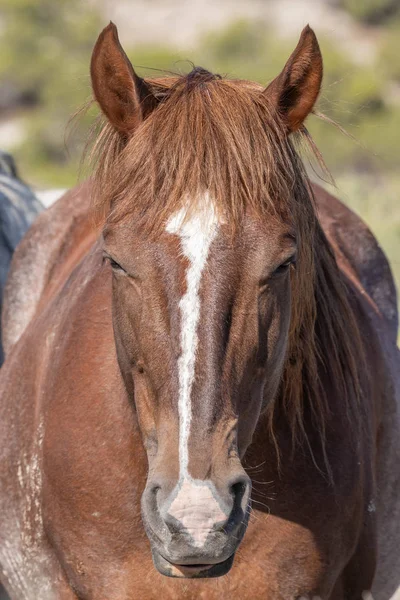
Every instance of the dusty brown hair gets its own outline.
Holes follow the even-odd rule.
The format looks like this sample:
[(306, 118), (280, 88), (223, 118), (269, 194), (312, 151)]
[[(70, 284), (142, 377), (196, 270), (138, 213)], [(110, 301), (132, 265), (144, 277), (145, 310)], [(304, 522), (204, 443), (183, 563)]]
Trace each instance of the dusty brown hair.
[[(350, 419), (355, 419), (357, 412), (355, 408), (359, 394), (359, 367), (362, 355), (358, 330), (344, 285), (332, 252), (317, 219), (312, 192), (301, 160), (293, 142), (269, 98), (257, 84), (245, 81), (223, 79), (197, 67), (186, 76), (146, 80), (159, 104), (151, 115), (139, 126), (132, 137), (126, 138), (105, 123), (95, 145), (97, 167), (94, 179), (94, 207), (99, 221), (114, 222), (132, 216), (153, 236), (163, 228), (168, 217), (190, 199), (188, 211), (195, 209), (202, 192), (208, 190), (218, 212), (231, 225), (233, 234), (247, 211), (262, 220), (277, 215), (281, 220), (292, 222), (297, 232), (299, 252), (297, 267), (292, 273), (292, 312), (288, 353), (278, 403), (283, 407), (289, 421), (294, 441), (304, 436), (304, 411), (307, 404), (323, 439), (329, 410), (318, 375), (320, 361), (344, 403)], [(297, 141), (310, 138), (303, 127), (297, 135)], [(274, 411), (271, 409), (271, 429), (273, 433)]]

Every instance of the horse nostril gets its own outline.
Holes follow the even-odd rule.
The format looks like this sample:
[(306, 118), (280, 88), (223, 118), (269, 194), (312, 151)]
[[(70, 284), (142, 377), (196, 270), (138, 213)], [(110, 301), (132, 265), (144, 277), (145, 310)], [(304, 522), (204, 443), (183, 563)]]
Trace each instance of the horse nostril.
[(147, 486), (146, 491), (144, 495), (145, 501), (147, 508), (156, 513), (158, 513), (159, 509), (158, 505), (159, 499), (159, 493), (161, 489), (160, 485), (156, 483)]
[(235, 520), (245, 513), (247, 509), (248, 504), (250, 497), (251, 483), (249, 478), (245, 475), (240, 475), (233, 480), (230, 485), (229, 488), (233, 502), (233, 507), (231, 512), (230, 521)]
[(161, 486), (157, 484), (153, 484), (150, 488), (149, 490), (150, 494), (155, 495), (157, 495), (158, 492), (161, 488)]
[(246, 490), (246, 482), (244, 481), (238, 481), (237, 483), (231, 484), (230, 489), (231, 494), (234, 500), (236, 502), (238, 498), (240, 502)]

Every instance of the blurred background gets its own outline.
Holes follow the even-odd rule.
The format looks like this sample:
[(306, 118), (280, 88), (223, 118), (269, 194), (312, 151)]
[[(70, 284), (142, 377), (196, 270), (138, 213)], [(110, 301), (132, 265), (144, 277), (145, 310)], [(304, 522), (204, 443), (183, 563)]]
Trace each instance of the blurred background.
[(389, 256), (399, 289), (400, 277), (400, 0), (173, 0), (0, 0), (0, 148), (14, 153), (21, 176), (36, 189), (69, 187), (77, 183), (82, 150), (95, 114), (94, 108), (69, 127), (70, 118), (90, 96), (89, 65), (91, 51), (98, 34), (111, 18), (118, 26), (121, 41), (138, 72), (142, 75), (157, 76), (156, 68), (184, 72), (192, 69), (189, 61), (224, 75), (247, 78), (266, 84), (280, 71), (294, 46), (304, 25), (310, 23), (319, 38), (325, 65), (324, 83), (318, 109), (341, 125), (352, 137), (343, 135), (338, 129), (312, 116), (307, 124), (336, 181), (337, 189), (332, 191), (358, 212), (371, 227)]

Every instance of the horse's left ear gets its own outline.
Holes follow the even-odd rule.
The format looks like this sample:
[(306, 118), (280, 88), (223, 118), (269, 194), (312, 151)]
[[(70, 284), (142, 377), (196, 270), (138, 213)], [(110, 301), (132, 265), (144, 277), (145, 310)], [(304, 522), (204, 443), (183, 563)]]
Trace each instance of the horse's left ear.
[(320, 91), (323, 72), (323, 66), (322, 57), (317, 39), (313, 30), (307, 25), (303, 30), (297, 46), (291, 55), (280, 75), (273, 80), (263, 93), (267, 95), (274, 104), (288, 129), (289, 133), (299, 129), (308, 115), (312, 110)]
[(112, 125), (123, 135), (130, 135), (136, 128), (151, 112), (157, 105), (157, 100), (146, 82), (136, 74), (120, 43), (116, 26), (111, 22), (100, 34), (93, 50), (91, 62), (91, 77), (94, 96), (104, 114)]

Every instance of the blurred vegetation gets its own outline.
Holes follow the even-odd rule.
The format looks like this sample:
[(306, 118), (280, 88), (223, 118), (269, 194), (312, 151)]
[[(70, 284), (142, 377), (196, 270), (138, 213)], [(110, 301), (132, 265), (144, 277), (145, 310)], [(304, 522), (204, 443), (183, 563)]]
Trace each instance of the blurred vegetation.
[(379, 24), (399, 13), (400, 9), (398, 0), (342, 0), (341, 4), (352, 16), (367, 24)]
[[(309, 119), (308, 126), (329, 167), (339, 183), (337, 194), (341, 196), (361, 214), (375, 232), (389, 255), (400, 284), (400, 178), (399, 174), (400, 137), (400, 0), (337, 0), (352, 16), (371, 30), (376, 27), (380, 37), (379, 51), (373, 64), (361, 66), (340, 48), (336, 40), (319, 36), (325, 66), (324, 83), (318, 109), (343, 127), (351, 136), (343, 135), (338, 129), (315, 117)], [(70, 118), (90, 96), (89, 65), (91, 51), (98, 34), (104, 24), (96, 9), (96, 4), (69, 0), (1, 0), (0, 15), (3, 27), (0, 37), (0, 108), (2, 88), (10, 90), (19, 101), (27, 133), (25, 139), (14, 151), (22, 173), (32, 183), (42, 186), (67, 186), (76, 183), (80, 157), (95, 110), (78, 120), (68, 139), (68, 153), (63, 139)], [(183, 72), (191, 70), (192, 62), (224, 75), (255, 80), (265, 84), (279, 73), (297, 40), (282, 40), (262, 24), (240, 21), (230, 25), (223, 31), (206, 34), (195, 50), (188, 54), (170, 47), (160, 46), (125, 48), (141, 76), (158, 76), (157, 68)]]
[[(2, 86), (12, 90), (13, 95), (31, 108), (26, 114), (25, 122), (27, 131), (26, 140), (16, 152), (17, 158), (28, 175), (33, 177), (34, 181), (67, 186), (72, 180), (72, 174), (78, 163), (75, 152), (71, 152), (75, 159), (69, 161), (64, 142), (66, 126), (71, 116), (87, 99), (90, 94), (88, 68), (91, 50), (102, 24), (100, 17), (91, 5), (76, 0), (1, 0), (0, 15), (5, 25), (0, 38), (0, 81)], [(80, 126), (74, 143), (82, 142), (89, 122), (89, 117)]]
[(392, 22), (388, 28), (382, 45), (380, 51), (380, 58), (379, 63), (385, 78), (391, 80), (396, 84), (400, 86), (400, 14), (398, 18)]
[[(77, 122), (77, 127), (69, 138), (70, 160), (65, 148), (64, 137), (70, 118), (90, 96), (89, 66), (91, 50), (102, 25), (94, 4), (73, 0), (2, 0), (0, 14), (6, 25), (0, 39), (0, 83), (9, 87), (30, 105), (26, 112), (27, 140), (16, 150), (17, 156), (35, 181), (57, 185), (70, 183), (72, 173), (76, 173), (76, 161), (94, 112)], [(356, 141), (350, 139), (316, 118), (310, 118), (308, 125), (334, 174), (350, 170), (373, 173), (397, 171), (400, 151), (400, 21), (386, 29), (376, 63), (368, 67), (353, 63), (350, 56), (344, 54), (331, 39), (319, 37), (325, 64), (324, 85), (318, 109), (341, 125)], [(157, 76), (159, 72), (150, 68), (188, 71), (192, 66), (187, 59), (224, 75), (245, 78), (267, 83), (279, 72), (297, 40), (281, 40), (262, 24), (241, 21), (232, 24), (221, 32), (208, 34), (199, 42), (199, 47), (188, 55), (169, 47), (146, 47), (126, 48), (135, 66), (142, 75)], [(367, 0), (375, 6), (387, 4), (382, 0)]]

